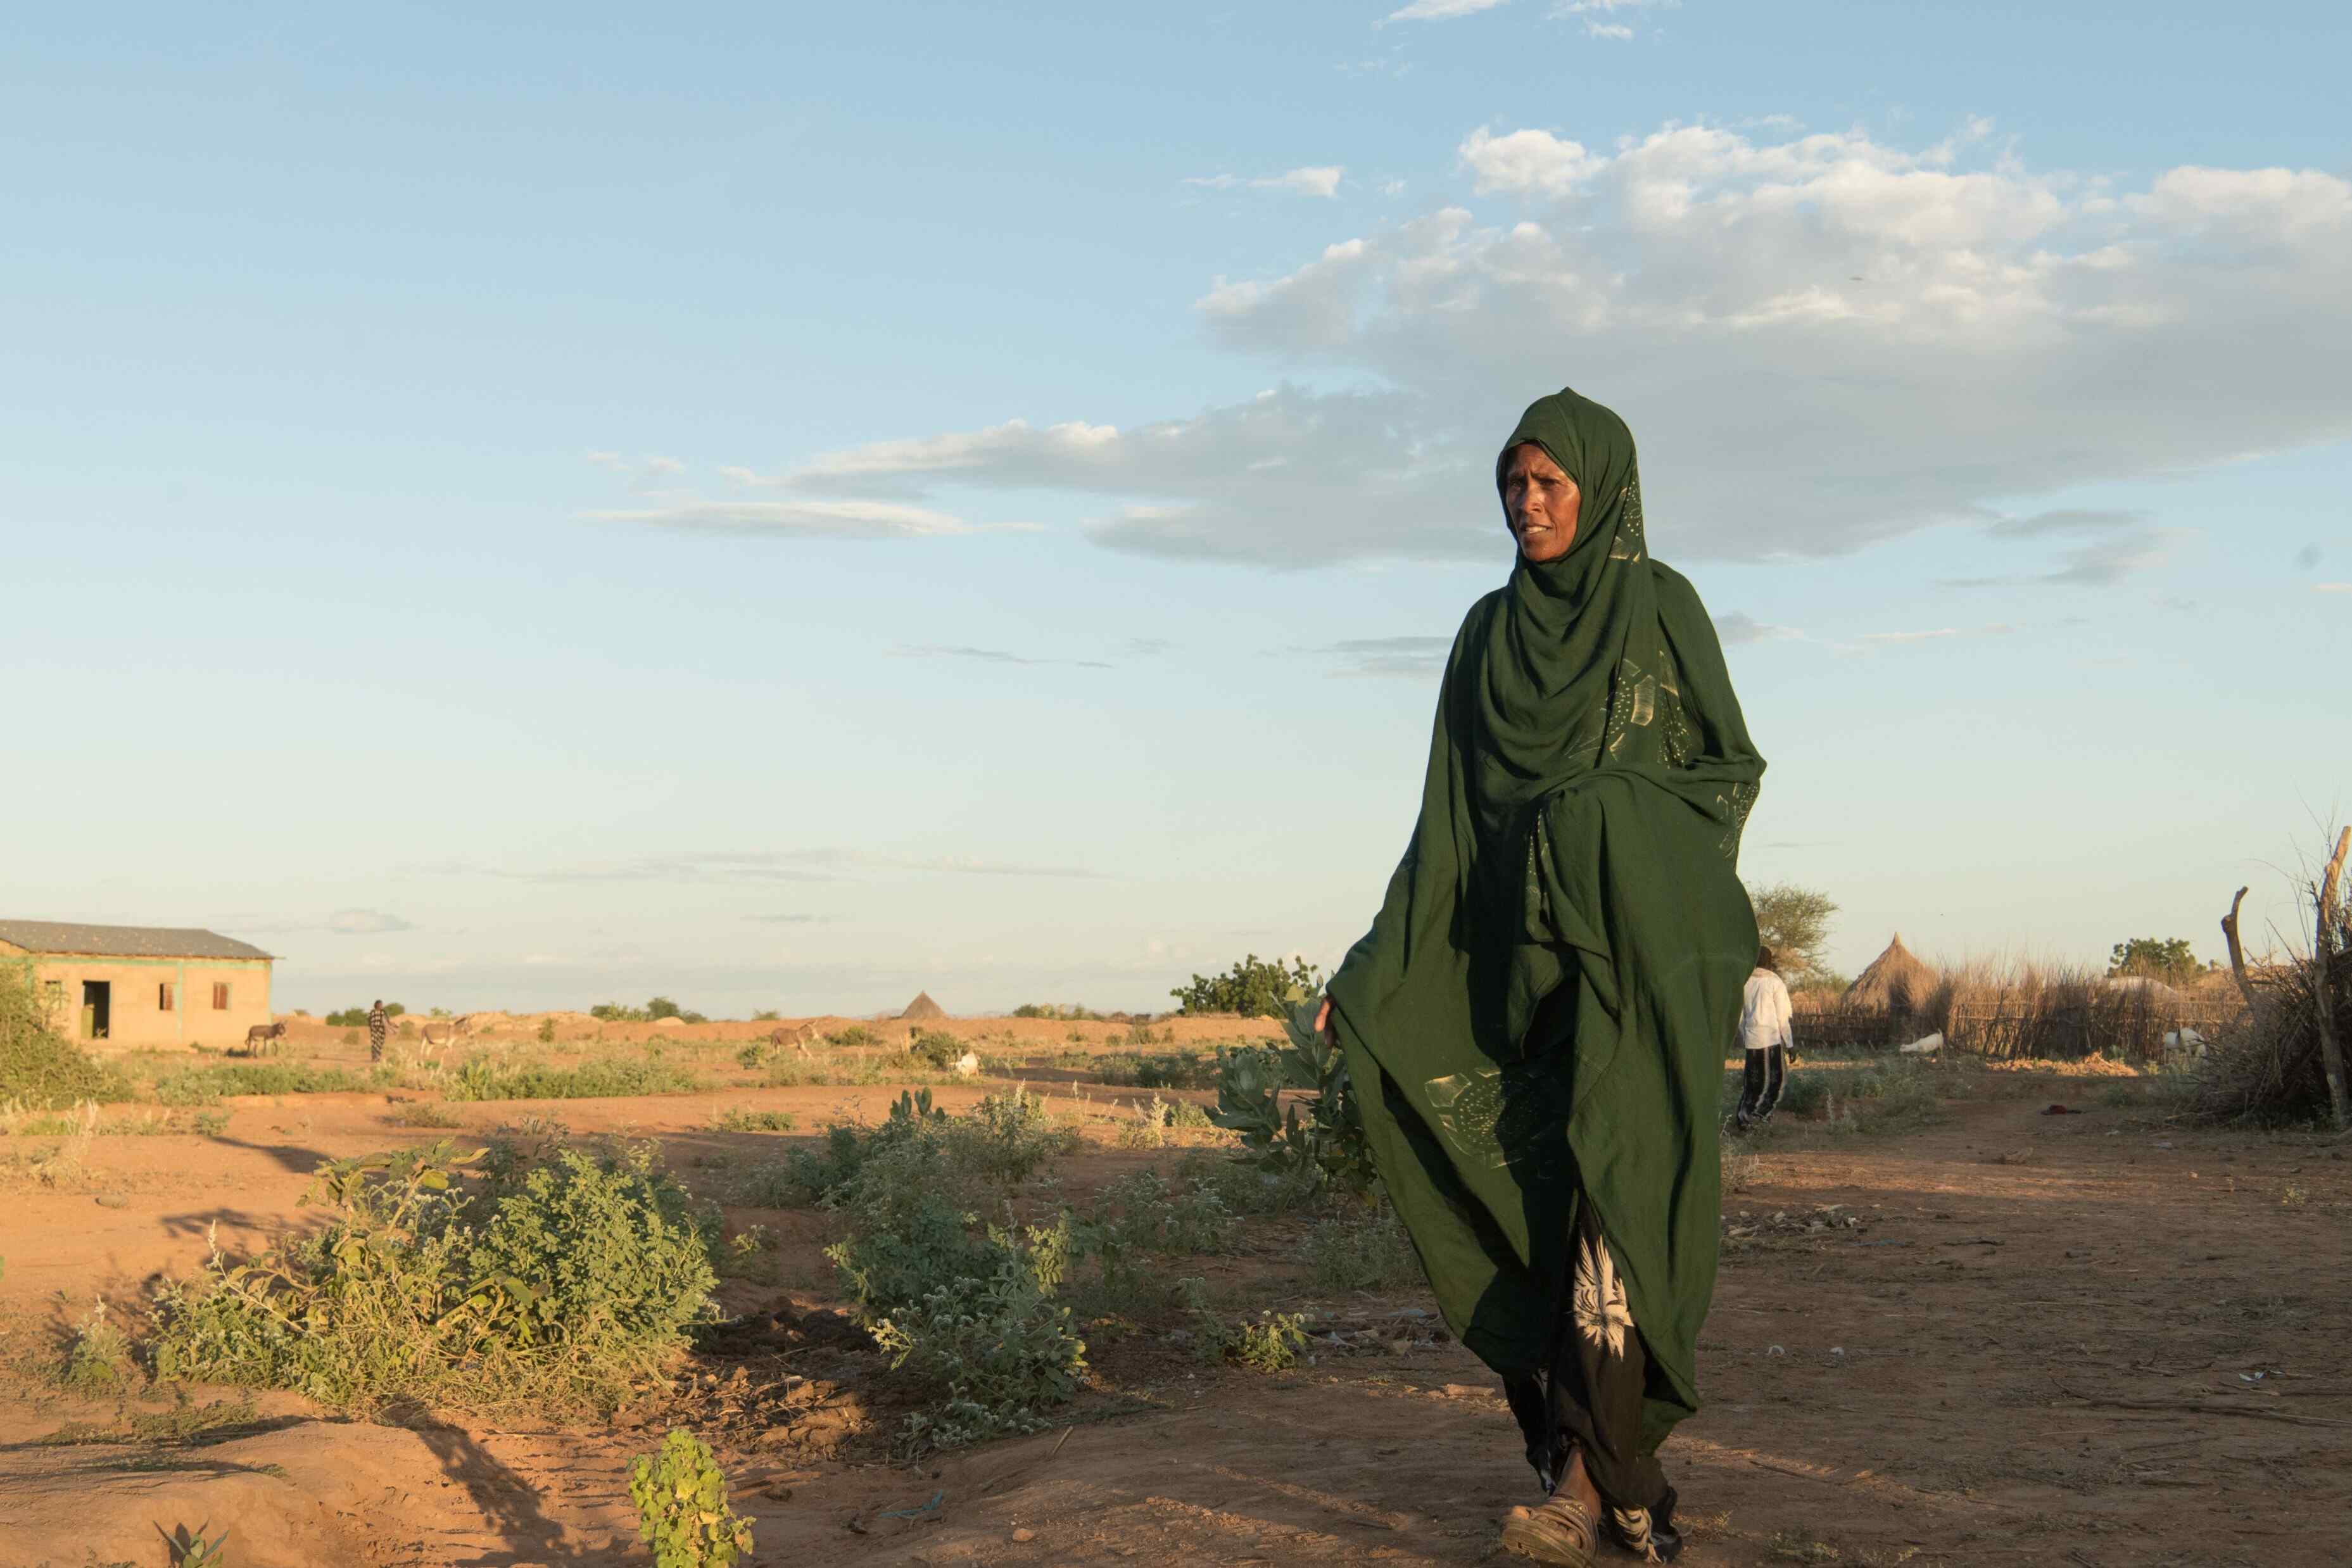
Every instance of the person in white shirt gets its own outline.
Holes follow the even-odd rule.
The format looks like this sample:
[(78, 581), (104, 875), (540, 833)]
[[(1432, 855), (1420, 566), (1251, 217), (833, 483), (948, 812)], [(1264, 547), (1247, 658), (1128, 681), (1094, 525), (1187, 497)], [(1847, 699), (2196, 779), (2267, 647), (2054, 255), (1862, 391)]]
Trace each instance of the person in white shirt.
[(1738, 1131), (1748, 1131), (1766, 1121), (1781, 1095), (1793, 1047), (1791, 999), (1786, 985), (1777, 972), (1777, 959), (1769, 946), (1759, 947), (1756, 969), (1745, 984), (1739, 1032), (1744, 1052), (1743, 1089), (1735, 1118)]

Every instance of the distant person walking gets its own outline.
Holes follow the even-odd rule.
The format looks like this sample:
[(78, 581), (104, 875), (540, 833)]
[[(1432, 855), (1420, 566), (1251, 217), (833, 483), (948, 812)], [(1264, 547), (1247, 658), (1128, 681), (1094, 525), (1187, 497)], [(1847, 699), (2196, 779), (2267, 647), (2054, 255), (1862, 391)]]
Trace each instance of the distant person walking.
[(1764, 765), (1748, 737), (1713, 625), (1691, 584), (1649, 555), (1633, 438), (1615, 413), (1566, 389), (1530, 405), (1496, 459), (1496, 486), (1518, 552), (1507, 584), (1471, 607), (1444, 675), (1418, 823), (1374, 923), (1331, 978), (1318, 1025), (1342, 1048), (1370, 1149), (1451, 1327), (1500, 1377), (1547, 1500), (1504, 1521), (1501, 1543), (1522, 1557), (1586, 1568), (1603, 1537), (1654, 1563), (1676, 1554), (1675, 1499), (1656, 1454), (1673, 1426), (1696, 1410), (1696, 1342), (1711, 1298), (1717, 1259), (1719, 1075), (1759, 937), (1735, 858)]
[(383, 1002), (378, 998), (371, 1007), (367, 1019), (371, 1063), (380, 1063), (383, 1058), (388, 1024), (388, 1019)]
[(1777, 957), (1769, 946), (1759, 946), (1755, 969), (1744, 986), (1739, 1034), (1744, 1051), (1743, 1086), (1735, 1121), (1741, 1132), (1752, 1130), (1768, 1120), (1781, 1096), (1793, 1051), (1792, 1005), (1788, 988), (1778, 972)]

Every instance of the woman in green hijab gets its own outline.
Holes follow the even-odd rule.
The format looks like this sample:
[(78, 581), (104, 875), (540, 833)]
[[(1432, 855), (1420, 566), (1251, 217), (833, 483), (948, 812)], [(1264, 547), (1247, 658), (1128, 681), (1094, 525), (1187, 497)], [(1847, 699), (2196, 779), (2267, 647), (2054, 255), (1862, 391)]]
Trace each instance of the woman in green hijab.
[(1443, 682), (1418, 824), (1373, 925), (1331, 978), (1319, 1024), (1345, 1051), (1371, 1150), (1452, 1328), (1501, 1377), (1548, 1499), (1505, 1521), (1504, 1544), (1522, 1555), (1582, 1568), (1603, 1535), (1655, 1562), (1680, 1549), (1658, 1446), (1697, 1405), (1694, 1350), (1715, 1281), (1718, 1220), (1717, 1110), (1724, 1058), (1759, 940), (1735, 858), (1764, 765), (1748, 740), (1710, 620), (1688, 582), (1648, 556), (1633, 437), (1615, 413), (1567, 389), (1531, 405), (1498, 456), (1496, 480), (1518, 551), (1508, 583), (1473, 605), (1455, 640)]

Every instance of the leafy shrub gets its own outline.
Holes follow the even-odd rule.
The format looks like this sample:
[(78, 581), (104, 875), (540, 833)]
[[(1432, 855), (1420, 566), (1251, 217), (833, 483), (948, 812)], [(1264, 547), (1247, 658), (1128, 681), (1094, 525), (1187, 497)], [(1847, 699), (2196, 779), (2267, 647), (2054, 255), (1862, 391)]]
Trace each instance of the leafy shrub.
[(1407, 1232), (1391, 1207), (1384, 1202), (1358, 1215), (1330, 1218), (1318, 1223), (1310, 1237), (1308, 1247), (1314, 1279), (1319, 1288), (1333, 1290), (1393, 1291), (1422, 1284), (1424, 1272)]
[[(367, 1024), (370, 1008), (362, 1005), (330, 1013), (325, 1016), (324, 1021), (329, 1026), (352, 1028), (362, 1027)], [(388, 1003), (383, 1005), (387, 1018), (399, 1018), (408, 1011), (403, 1004)]]
[[(1081, 1142), (1076, 1131), (1057, 1125), (1045, 1109), (1043, 1100), (1017, 1086), (1011, 1090), (985, 1097), (966, 1117), (947, 1121), (942, 1128), (951, 1159), (965, 1171), (991, 1182), (1010, 1186), (1029, 1180), (1054, 1159), (1074, 1152)], [(928, 1090), (922, 1103), (929, 1105)]]
[(341, 1068), (322, 1069), (291, 1064), (229, 1064), (217, 1067), (184, 1069), (164, 1075), (154, 1084), (155, 1098), (163, 1105), (184, 1107), (213, 1104), (227, 1096), (299, 1094), (356, 1091), (371, 1087), (367, 1081)]
[(589, 1010), (591, 1016), (604, 1022), (649, 1022), (651, 1016), (645, 1009), (614, 1003), (604, 1003), (593, 1005)]
[(1307, 1163), (1274, 1169), (1223, 1158), (1212, 1158), (1197, 1152), (1186, 1157), (1178, 1167), (1179, 1181), (1214, 1194), (1230, 1211), (1241, 1215), (1265, 1216), (1293, 1213), (1321, 1202), (1326, 1196), (1320, 1170)]
[(1223, 1013), (1252, 1016), (1281, 1017), (1294, 1006), (1319, 996), (1322, 982), (1319, 970), (1298, 958), (1287, 968), (1279, 962), (1263, 962), (1253, 953), (1235, 963), (1228, 973), (1212, 977), (1195, 973), (1189, 984), (1171, 991), (1184, 1014)]
[(727, 1110), (711, 1122), (709, 1131), (732, 1132), (753, 1131), (792, 1131), (796, 1126), (796, 1119), (787, 1110), (755, 1110), (734, 1106)]
[(553, 1044), (558, 1037), (553, 1018), (543, 1018), (538, 1026), (535, 1038), (541, 1044)]
[(967, 1047), (958, 1037), (945, 1031), (927, 1031), (919, 1032), (909, 1044), (908, 1053), (936, 1071), (949, 1071), (965, 1053)]
[(729, 1505), (727, 1479), (708, 1446), (688, 1430), (674, 1427), (655, 1454), (632, 1459), (629, 1473), (629, 1493), (640, 1517), (640, 1541), (652, 1546), (656, 1568), (727, 1568), (753, 1549), (752, 1521), (735, 1515)]
[(1217, 1059), (1194, 1052), (1160, 1055), (1094, 1058), (1085, 1062), (1098, 1081), (1112, 1086), (1147, 1089), (1206, 1089), (1215, 1086), (1219, 1066)]
[(27, 966), (0, 961), (0, 1100), (36, 1110), (66, 1109), (82, 1101), (113, 1101), (131, 1098), (130, 1083), (117, 1068), (98, 1060), (51, 1030), (47, 1010), (39, 1001)]
[(1174, 1185), (1154, 1170), (1130, 1173), (1103, 1190), (1095, 1216), (1082, 1231), (1083, 1250), (1104, 1259), (1105, 1273), (1116, 1273), (1137, 1255), (1220, 1254), (1233, 1251), (1238, 1225), (1234, 1212), (1214, 1191), (1199, 1184)]
[(1013, 1010), (1012, 1017), (1046, 1019), (1064, 1021), (1100, 1021), (1107, 1016), (1084, 1006), (1073, 1005), (1025, 1004)]
[(320, 1168), (303, 1201), (330, 1210), (329, 1224), (238, 1267), (215, 1253), (198, 1283), (167, 1285), (160, 1293), (155, 1365), (159, 1377), (295, 1389), (329, 1405), (371, 1406), (401, 1396), (459, 1405), (612, 1406), (684, 1345), (684, 1326), (708, 1311), (714, 1226), (678, 1184), (653, 1166), (651, 1148), (616, 1149), (597, 1157), (566, 1147), (527, 1158), (508, 1147), (480, 1177), (467, 1172), (482, 1154), (457, 1155), (446, 1140), (427, 1148), (331, 1163)]
[(1167, 1105), (1167, 1124), (1172, 1128), (1187, 1130), (1205, 1130), (1214, 1125), (1209, 1112), (1202, 1107), (1191, 1101), (1174, 1101)]
[(1197, 1345), (1205, 1359), (1228, 1362), (1259, 1372), (1281, 1371), (1296, 1364), (1306, 1342), (1304, 1314), (1286, 1314), (1265, 1310), (1255, 1318), (1229, 1321), (1210, 1304), (1203, 1280), (1190, 1279), (1179, 1282), (1178, 1292), (1186, 1305)]
[(109, 1321), (103, 1299), (95, 1303), (91, 1313), (78, 1329), (67, 1352), (58, 1379), (64, 1388), (88, 1396), (119, 1393), (135, 1373), (128, 1339)]
[(1165, 1142), (1166, 1114), (1164, 1105), (1155, 1097), (1149, 1105), (1138, 1104), (1130, 1108), (1131, 1117), (1121, 1119), (1118, 1137), (1119, 1147), (1140, 1150), (1160, 1148)]
[(395, 1124), (408, 1128), (446, 1130), (462, 1127), (465, 1121), (443, 1104), (431, 1101), (412, 1101), (403, 1106), (387, 1119)]
[(561, 1068), (537, 1063), (503, 1062), (476, 1055), (446, 1078), (443, 1088), (450, 1100), (477, 1100), (612, 1098), (695, 1092), (706, 1087), (697, 1075), (659, 1061), (598, 1060)]
[(873, 1031), (862, 1025), (852, 1024), (825, 1037), (829, 1043), (838, 1047), (865, 1047), (878, 1044), (878, 1038)]
[(779, 1022), (782, 1016), (781, 1013), (772, 1009), (761, 1009), (751, 1012), (751, 1022)]
[(2129, 976), (2147, 978), (2179, 986), (2194, 980), (2208, 967), (2197, 958), (2191, 942), (2186, 938), (2160, 939), (2144, 936), (2113, 945), (2107, 973), (2110, 977)]
[[(1241, 1135), (1245, 1159), (1271, 1171), (1312, 1170), (1324, 1181), (1349, 1192), (1367, 1193), (1378, 1176), (1354, 1100), (1344, 1054), (1312, 1026), (1313, 1003), (1303, 1003), (1285, 1018), (1286, 1045), (1276, 1047), (1243, 1047), (1219, 1052), (1218, 1108), (1211, 1121)], [(1285, 1089), (1313, 1089), (1303, 1120), (1298, 1103), (1285, 1105), (1280, 1097)]]

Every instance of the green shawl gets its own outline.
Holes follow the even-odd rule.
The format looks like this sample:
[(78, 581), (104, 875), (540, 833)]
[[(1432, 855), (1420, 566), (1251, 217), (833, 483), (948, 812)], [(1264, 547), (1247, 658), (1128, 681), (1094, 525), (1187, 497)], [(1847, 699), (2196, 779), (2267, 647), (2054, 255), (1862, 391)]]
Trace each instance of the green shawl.
[(1507, 585), (1475, 604), (1455, 639), (1443, 682), (1418, 824), (1372, 927), (1341, 963), (1328, 990), (1373, 1154), (1454, 1331), (1498, 1373), (1548, 1367), (1577, 1203), (1588, 1202), (1621, 1267), (1633, 1319), (1650, 1352), (1643, 1448), (1696, 1409), (1695, 1343), (1714, 1288), (1719, 1213), (1717, 1120), (1722, 1073), (1759, 936), (1736, 867), (1738, 841), (1764, 766), (1748, 740), (1711, 622), (1688, 582), (1647, 556), (1633, 436), (1613, 412), (1565, 389), (1529, 406), (1497, 461), (1497, 489), (1511, 447), (1537, 442), (1579, 483), (1581, 517), (1569, 553), (1540, 566), (1517, 559)]

